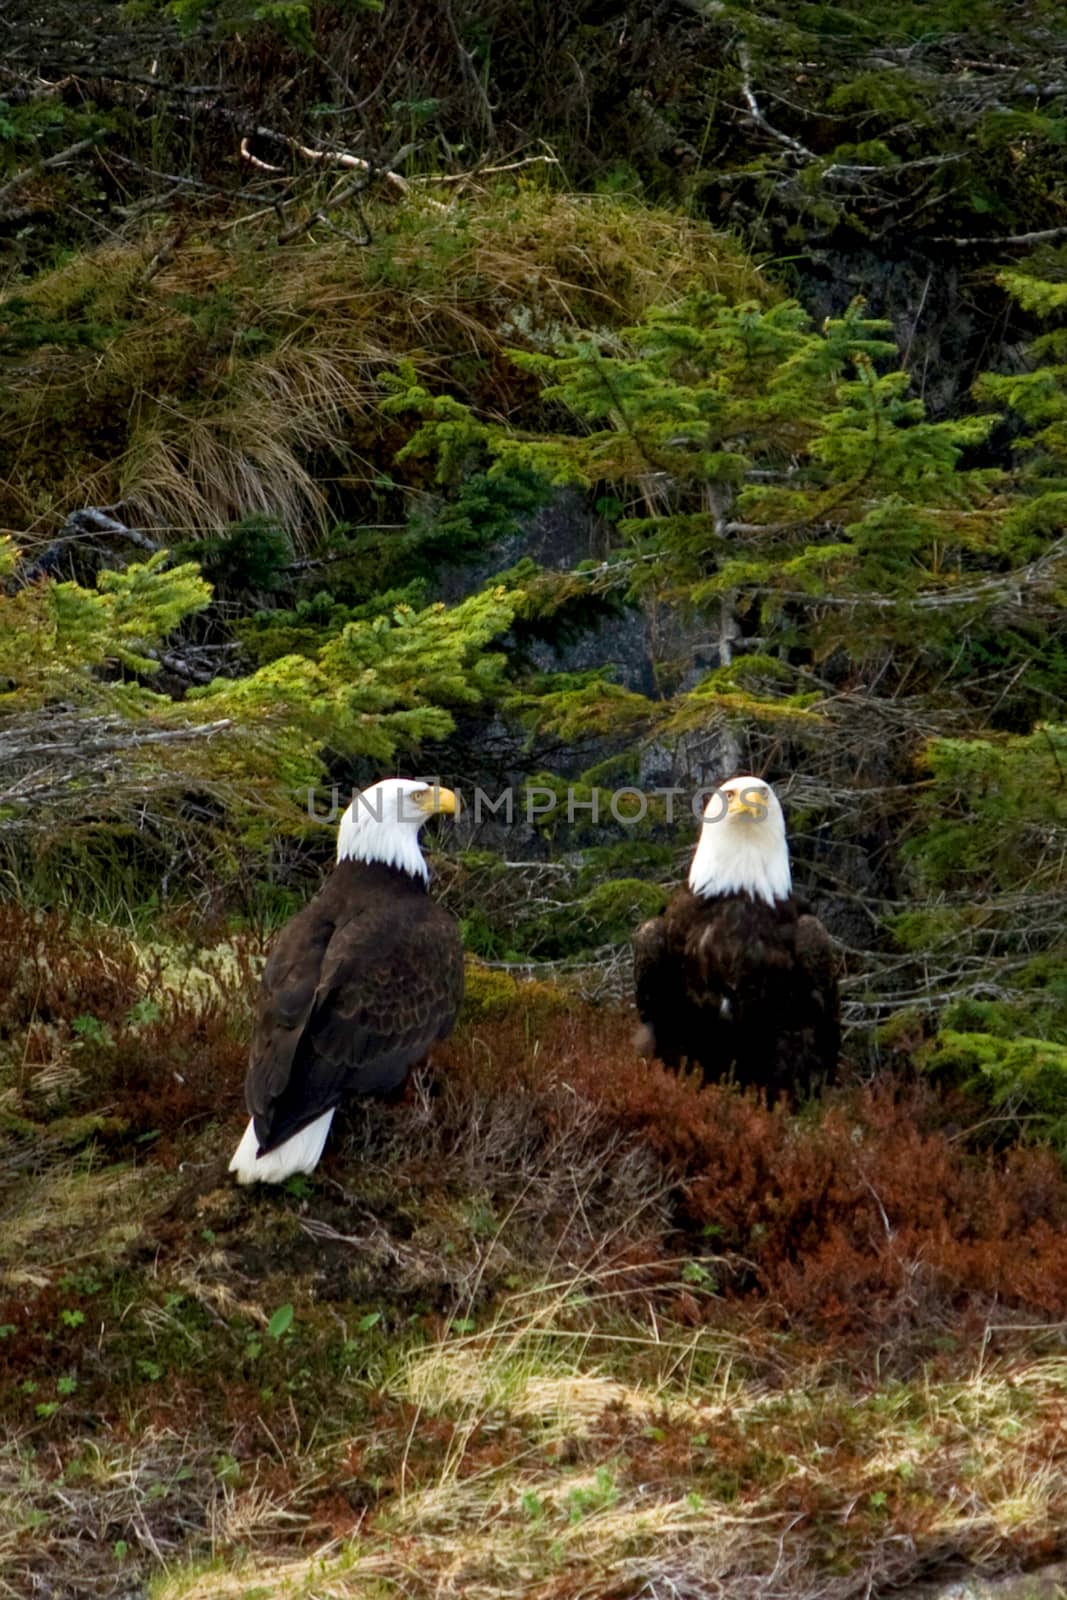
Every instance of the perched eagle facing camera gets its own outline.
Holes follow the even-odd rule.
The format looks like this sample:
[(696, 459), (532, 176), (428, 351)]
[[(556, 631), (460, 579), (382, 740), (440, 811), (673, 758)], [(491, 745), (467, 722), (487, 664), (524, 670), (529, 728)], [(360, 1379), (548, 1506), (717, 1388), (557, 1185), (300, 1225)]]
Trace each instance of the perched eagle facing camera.
[(753, 776), (741, 776), (724, 783), (708, 800), (686, 887), (676, 890), (662, 915), (643, 923), (634, 937), (634, 970), (640, 1047), (672, 1067), (699, 1065), (708, 1080), (733, 1074), (738, 1084), (761, 1086), (772, 1100), (780, 1091), (796, 1097), (831, 1081), (836, 1068), (840, 1033), (838, 993), (832, 944), (824, 925), (794, 900), (784, 818), (773, 789)]
[(318, 894), (281, 930), (274, 942), (262, 977), (244, 1095), (251, 1119), (229, 1166), (240, 1183), (281, 1182), (293, 1174), (311, 1172), (320, 1158), (336, 1108), (345, 1096), (389, 1093), (401, 1086), (410, 1068), (452, 1029), (464, 992), (463, 946), (456, 920), (429, 897), (429, 871), (419, 844), (419, 831), (431, 814), (457, 812), (456, 796), (449, 790), (418, 780), (387, 779), (358, 794), (339, 821), (336, 866)]

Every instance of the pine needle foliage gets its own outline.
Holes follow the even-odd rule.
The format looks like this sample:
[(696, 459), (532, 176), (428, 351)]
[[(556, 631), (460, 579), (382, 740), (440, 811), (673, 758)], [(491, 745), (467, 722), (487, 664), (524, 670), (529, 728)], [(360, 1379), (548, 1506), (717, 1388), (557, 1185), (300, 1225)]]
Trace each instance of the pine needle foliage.
[[(845, 642), (856, 652), (873, 608), (890, 614), (889, 628), (913, 629), (910, 601), (934, 608), (990, 550), (998, 475), (964, 462), (991, 430), (988, 416), (930, 423), (901, 370), (879, 371), (897, 355), (885, 322), (869, 318), (859, 301), (817, 330), (794, 301), (763, 305), (704, 294), (651, 310), (643, 323), (607, 337), (588, 336), (554, 353), (511, 351), (516, 366), (542, 380), (545, 400), (573, 418), (569, 431), (537, 434), (484, 420), (451, 396), (430, 393), (408, 369), (385, 409), (424, 418), (401, 455), (431, 455), (441, 482), (456, 481), (481, 451), (491, 457), (490, 475), (522, 469), (614, 499), (621, 508), (608, 558), (587, 576), (592, 586), (701, 610), (724, 602), (797, 640), (815, 662)], [(801, 624), (783, 621), (797, 604), (807, 607)], [(750, 715), (761, 701), (749, 694), (743, 708)]]
[(242, 676), (191, 687), (180, 700), (154, 686), (167, 658), (165, 647), (181, 624), (208, 606), (212, 592), (192, 562), (169, 566), (166, 551), (120, 571), (102, 568), (95, 589), (45, 576), (21, 581), (16, 547), (8, 540), (0, 548), (11, 591), (0, 595), (0, 833), (8, 834), (17, 881), (24, 880), (24, 844), (57, 846), (56, 871), (66, 879), (89, 840), (87, 897), (101, 889), (116, 849), (127, 858), (129, 894), (157, 894), (147, 886), (178, 872), (215, 891), (244, 870), (241, 852), (268, 855), (275, 832), (307, 830), (307, 793), (322, 777), (325, 750), (382, 764), (452, 730), (455, 710), (469, 710), (499, 693), (504, 658), (488, 648), (514, 615), (506, 590), (494, 588), (450, 609), (439, 603), (418, 610), (404, 603), (345, 624), (306, 654), (283, 654)]
[(319, 743), (349, 757), (366, 757), (388, 764), (400, 749), (409, 751), (431, 738), (443, 738), (455, 726), (450, 708), (473, 707), (499, 691), (505, 658), (488, 650), (489, 643), (506, 630), (514, 613), (506, 591), (495, 587), (450, 608), (438, 603), (419, 610), (403, 604), (367, 620), (347, 622), (312, 655), (285, 655), (269, 662), (247, 677), (221, 681), (190, 692), (189, 701), (215, 715), (231, 716), (240, 724), (273, 729), (275, 754), (282, 757), (281, 780), (307, 778), (309, 754)]
[[(1017, 467), (996, 525), (995, 548), (1028, 565), (1029, 594), (1012, 606), (1003, 589), (990, 581), (982, 618), (970, 646), (988, 663), (998, 657), (1029, 691), (1007, 728), (975, 727), (969, 736), (928, 739), (920, 756), (926, 781), (908, 851), (925, 891), (938, 897), (938, 915), (947, 919), (935, 941), (973, 964), (973, 975), (959, 990), (927, 1057), (941, 1076), (983, 1086), (997, 1112), (1062, 1143), (1063, 1050), (1067, 1040), (1067, 988), (1062, 981), (1067, 945), (1061, 912), (1067, 881), (1067, 734), (1061, 717), (1067, 678), (1059, 634), (1067, 591), (1067, 537), (1064, 532), (1067, 479), (1067, 299), (1060, 262), (1053, 257), (1050, 277), (1016, 271), (1004, 274), (1004, 286), (1021, 305), (1045, 323), (1025, 370), (1009, 375), (985, 375), (975, 387), (980, 403), (1005, 407), (1013, 427)], [(930, 920), (920, 920), (915, 932), (930, 937)], [(1045, 714), (1030, 725), (1027, 710)]]
[[(209, 604), (211, 592), (192, 563), (169, 567), (165, 551), (121, 571), (101, 570), (95, 590), (71, 582), (41, 581), (20, 586), (12, 593), (0, 592), (0, 678), (6, 681), (0, 694), (0, 706), (10, 713), (64, 696), (97, 700), (129, 698), (129, 690), (118, 684), (109, 690), (99, 678), (99, 669), (111, 664), (143, 675), (159, 670), (154, 650), (186, 620)], [(12, 540), (0, 539), (0, 580), (15, 575), (19, 556)]]

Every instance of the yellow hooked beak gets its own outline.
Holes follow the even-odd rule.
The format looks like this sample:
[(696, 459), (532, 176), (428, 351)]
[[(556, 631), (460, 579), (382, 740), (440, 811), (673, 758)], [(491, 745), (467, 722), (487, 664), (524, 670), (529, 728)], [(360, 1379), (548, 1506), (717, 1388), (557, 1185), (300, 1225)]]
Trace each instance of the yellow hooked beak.
[(428, 816), (439, 814), (458, 815), (459, 801), (455, 793), (449, 789), (434, 785), (414, 797), (416, 806)]
[(727, 790), (727, 810), (729, 815), (746, 815), (754, 820), (761, 820), (766, 817), (768, 810), (768, 793), (767, 788), (752, 784), (741, 791)]

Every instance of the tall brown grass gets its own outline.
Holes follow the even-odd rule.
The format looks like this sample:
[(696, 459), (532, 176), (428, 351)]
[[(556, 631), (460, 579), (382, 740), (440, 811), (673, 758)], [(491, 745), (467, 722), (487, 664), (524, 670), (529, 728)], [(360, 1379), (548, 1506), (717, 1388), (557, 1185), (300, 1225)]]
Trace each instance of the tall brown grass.
[(38, 329), (31, 355), (7, 372), (0, 407), (4, 448), (0, 521), (46, 532), (70, 509), (90, 503), (119, 505), (132, 523), (156, 530), (163, 542), (195, 536), (257, 511), (276, 515), (299, 546), (308, 543), (355, 491), (368, 492), (399, 439), (377, 412), (380, 371), (406, 357), (482, 406), (506, 413), (526, 383), (501, 355), (507, 343), (530, 345), (578, 326), (625, 326), (653, 303), (696, 283), (729, 293), (764, 294), (762, 283), (728, 242), (695, 222), (617, 201), (529, 191), (454, 202), (446, 214), (411, 197), (403, 209), (383, 208), (374, 214), (375, 241), (362, 251), (335, 235), (278, 246), (263, 222), (213, 231), (203, 224), (147, 282), (142, 268), (160, 242), (153, 234), (88, 253), (0, 298), (0, 320)]

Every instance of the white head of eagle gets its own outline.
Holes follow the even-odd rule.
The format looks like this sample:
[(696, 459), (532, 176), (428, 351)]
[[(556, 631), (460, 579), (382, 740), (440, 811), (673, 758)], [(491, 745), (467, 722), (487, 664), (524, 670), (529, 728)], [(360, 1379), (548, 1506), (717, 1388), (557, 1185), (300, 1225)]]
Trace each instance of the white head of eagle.
[(791, 894), (791, 875), (783, 812), (774, 791), (763, 780), (749, 775), (730, 779), (713, 792), (705, 807), (700, 839), (692, 861), (688, 882), (692, 893), (707, 898), (732, 894), (746, 894), (772, 905)]
[(338, 828), (337, 859), (375, 862), (399, 869), (428, 882), (429, 870), (420, 847), (419, 832), (429, 817), (441, 813), (455, 815), (458, 801), (452, 791), (422, 780), (392, 778), (379, 781), (356, 795), (341, 817)]

